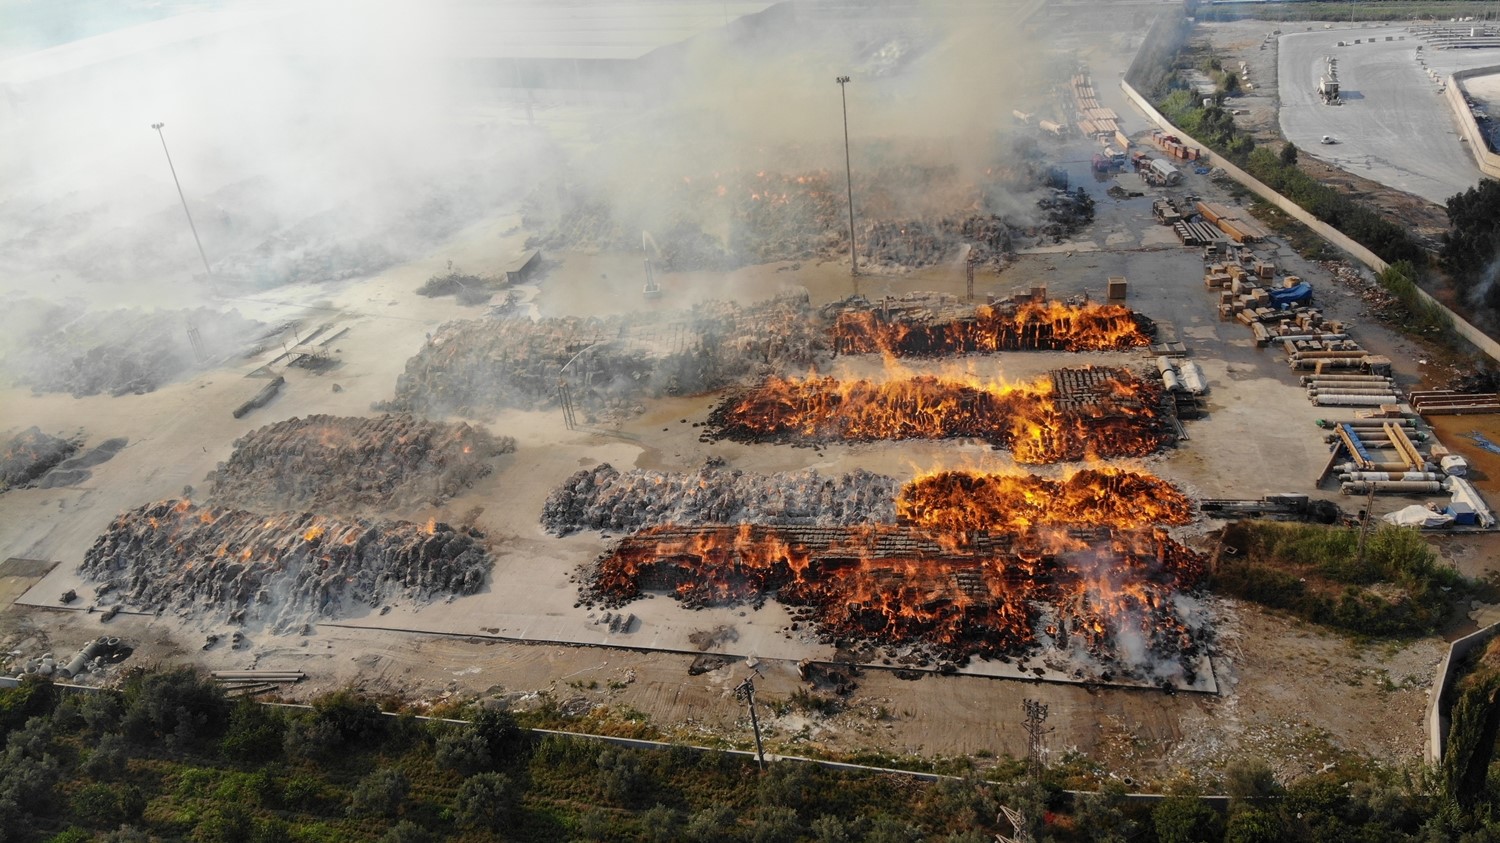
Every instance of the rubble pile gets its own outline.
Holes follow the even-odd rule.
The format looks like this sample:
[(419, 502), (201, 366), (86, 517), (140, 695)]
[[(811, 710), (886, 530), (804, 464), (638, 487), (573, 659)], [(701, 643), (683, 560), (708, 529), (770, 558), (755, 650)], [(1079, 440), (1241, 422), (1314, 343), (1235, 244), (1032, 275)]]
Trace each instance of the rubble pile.
[(423, 601), (473, 594), (481, 587), (493, 562), (475, 530), (430, 522), (426, 525), (387, 520), (341, 519), (307, 513), (267, 514), (237, 509), (198, 506), (186, 500), (168, 500), (139, 507), (116, 518), (88, 551), (78, 572), (98, 585), (97, 592), (118, 606), (242, 624), (262, 623), (276, 632), (296, 630), (312, 619), (345, 616), (363, 607), (375, 608), (395, 599)]
[(35, 481), (74, 454), (80, 446), (79, 441), (50, 436), (34, 426), (17, 435), (5, 444), (0, 460), (0, 492), (17, 487), (23, 487)]
[[(150, 392), (193, 371), (213, 366), (227, 357), (241, 354), (264, 333), (264, 326), (233, 311), (221, 312), (205, 308), (178, 311), (125, 309), (87, 312), (63, 324), (52, 323), (30, 329), (30, 335), (15, 346), (11, 368), (18, 380), (38, 393), (65, 392), (77, 397), (101, 394), (119, 395)], [(198, 351), (189, 335), (195, 331), (198, 338)]]
[(1043, 529), (977, 534), (957, 542), (952, 535), (892, 526), (841, 528), (742, 525), (704, 528), (656, 527), (623, 540), (597, 563), (586, 598), (618, 607), (648, 591), (668, 592), (692, 608), (760, 602), (771, 596), (791, 608), (799, 623), (809, 622), (820, 642), (842, 647), (865, 644), (909, 646), (917, 652), (961, 665), (973, 656), (1010, 660), (1058, 649), (1094, 662), (1105, 680), (1117, 674), (1137, 679), (1184, 678), (1191, 684), (1209, 632), (1176, 597), (1196, 587), (1206, 570), (1204, 557), (1170, 539), (1163, 530)]
[[(1009, 385), (951, 376), (914, 376), (891, 380), (838, 380), (832, 377), (797, 379), (776, 376), (725, 400), (708, 416), (709, 436), (744, 442), (807, 443), (916, 439), (977, 438), (1010, 451), (1017, 462), (1029, 464), (1147, 455), (1171, 441), (1174, 433), (1160, 409), (1161, 383), (1144, 380), (1126, 369), (1089, 368), (1060, 370), (1029, 384)], [(1087, 392), (1064, 391), (1058, 384), (1087, 381)]]
[(209, 496), (216, 504), (252, 508), (306, 508), (318, 511), (346, 512), (416, 505), (439, 505), (491, 472), (491, 456), (515, 451), (515, 441), (465, 423), (434, 422), (404, 414), (371, 418), (319, 415), (285, 420), (257, 429), (236, 441), (230, 458), (209, 475)]
[(810, 317), (807, 292), (799, 291), (749, 306), (709, 301), (686, 311), (652, 311), (605, 318), (574, 318), (479, 320), (451, 322), (439, 328), (398, 379), (395, 398), (380, 409), (435, 415), (477, 415), (507, 408), (534, 409), (559, 405), (562, 385), (573, 404), (593, 410), (663, 395), (694, 394), (719, 388), (752, 373), (806, 367), (821, 348), (822, 337)]
[(836, 354), (880, 353), (900, 357), (931, 357), (1019, 350), (1082, 351), (1124, 350), (1149, 345), (1156, 326), (1151, 321), (1120, 305), (1087, 303), (1074, 306), (1057, 301), (1038, 302), (1028, 301), (971, 306), (953, 297), (926, 293), (912, 293), (876, 305), (856, 296), (825, 308), (823, 313), (833, 319), (832, 344)]
[(947, 470), (918, 478), (903, 486), (895, 503), (901, 519), (928, 530), (942, 530), (962, 534), (1001, 530), (1024, 530), (1036, 525), (1059, 526), (1108, 526), (1125, 529), (1155, 525), (1188, 523), (1192, 516), (1192, 502), (1171, 484), (1152, 475), (1111, 469), (1085, 469), (1060, 480), (1032, 475), (1010, 475)]
[(844, 526), (871, 523), (889, 523), (895, 520), (895, 479), (862, 470), (827, 477), (813, 470), (764, 475), (710, 467), (691, 474), (672, 474), (646, 470), (618, 471), (607, 463), (577, 472), (549, 495), (540, 518), (546, 530), (562, 537), (582, 530), (634, 531), (667, 524), (684, 525), (763, 523)]
[(83, 450), (58, 463), (34, 484), (41, 488), (58, 488), (77, 485), (88, 481), (92, 476), (92, 468), (110, 460), (130, 443), (125, 437), (115, 437), (103, 441), (87, 450)]
[(503, 285), (503, 279), (475, 275), (461, 272), (455, 269), (450, 261), (446, 272), (441, 275), (433, 275), (416, 290), (417, 294), (428, 298), (452, 295), (461, 305), (475, 305), (487, 303), (493, 297), (495, 289)]

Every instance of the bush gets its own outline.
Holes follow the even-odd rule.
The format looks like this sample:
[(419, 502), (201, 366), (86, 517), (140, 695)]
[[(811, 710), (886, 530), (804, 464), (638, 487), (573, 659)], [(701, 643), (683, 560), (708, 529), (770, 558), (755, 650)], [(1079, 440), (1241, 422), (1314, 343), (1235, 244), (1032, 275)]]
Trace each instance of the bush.
[(1151, 817), (1159, 843), (1202, 843), (1221, 840), (1224, 832), (1222, 816), (1197, 797), (1183, 795), (1173, 795), (1163, 800), (1153, 809)]
[(460, 825), (467, 828), (497, 832), (505, 830), (509, 824), (519, 800), (519, 793), (509, 777), (498, 773), (480, 773), (465, 780), (459, 789), (455, 815)]
[(357, 817), (394, 817), (400, 813), (410, 790), (410, 784), (407, 778), (401, 771), (394, 769), (378, 769), (362, 778), (352, 792), (348, 813)]
[(127, 684), (125, 691), (125, 710), (121, 725), (125, 735), (134, 742), (144, 744), (161, 741), (174, 750), (185, 750), (197, 746), (204, 740), (222, 733), (228, 722), (229, 706), (221, 688), (213, 682), (201, 679), (192, 668), (180, 667), (162, 672), (135, 675)]
[(99, 738), (80, 766), (80, 771), (98, 780), (106, 780), (115, 778), (125, 773), (127, 758), (127, 746), (124, 738), (117, 734), (106, 734)]
[(225, 755), (237, 760), (251, 762), (264, 762), (280, 757), (286, 728), (286, 720), (280, 710), (259, 704), (248, 698), (241, 698), (235, 705), (230, 714), (227, 732), (221, 743), (221, 748)]
[(284, 739), (288, 753), (312, 757), (329, 758), (349, 747), (364, 747), (375, 743), (383, 734), (383, 717), (373, 701), (350, 689), (344, 689), (319, 697), (313, 701), (313, 714), (307, 719), (287, 726)]

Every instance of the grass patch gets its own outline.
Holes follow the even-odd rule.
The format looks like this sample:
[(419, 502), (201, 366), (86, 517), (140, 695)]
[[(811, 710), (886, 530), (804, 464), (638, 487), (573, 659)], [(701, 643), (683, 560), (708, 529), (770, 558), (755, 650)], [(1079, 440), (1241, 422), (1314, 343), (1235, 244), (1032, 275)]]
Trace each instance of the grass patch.
[(1361, 555), (1358, 529), (1245, 520), (1226, 527), (1223, 539), (1225, 550), (1211, 578), (1211, 587), (1216, 591), (1289, 612), (1311, 622), (1362, 635), (1383, 636), (1413, 636), (1429, 633), (1444, 621), (1456, 598), (1467, 591), (1467, 581), (1453, 569), (1444, 565), (1417, 531), (1383, 524), (1370, 532)]

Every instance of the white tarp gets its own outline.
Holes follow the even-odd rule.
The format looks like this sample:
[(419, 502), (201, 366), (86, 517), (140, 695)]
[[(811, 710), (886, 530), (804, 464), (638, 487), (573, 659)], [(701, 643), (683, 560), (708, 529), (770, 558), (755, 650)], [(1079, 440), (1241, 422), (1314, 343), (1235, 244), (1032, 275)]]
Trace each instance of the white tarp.
[(1449, 455), (1442, 458), (1440, 462), (1440, 466), (1444, 473), (1449, 476), (1460, 477), (1466, 476), (1468, 464), (1464, 457), (1457, 455)]
[(1429, 528), (1445, 526), (1454, 521), (1453, 516), (1431, 510), (1421, 505), (1412, 505), (1402, 509), (1383, 516), (1383, 520), (1393, 525), (1400, 526), (1408, 526)]

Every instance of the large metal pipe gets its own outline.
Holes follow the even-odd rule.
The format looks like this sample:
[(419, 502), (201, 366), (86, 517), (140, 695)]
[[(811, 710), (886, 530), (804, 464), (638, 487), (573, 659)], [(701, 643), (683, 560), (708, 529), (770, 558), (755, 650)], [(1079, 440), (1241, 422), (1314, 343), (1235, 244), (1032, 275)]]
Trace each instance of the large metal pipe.
[(1366, 468), (1352, 462), (1346, 462), (1335, 466), (1335, 470), (1341, 473), (1349, 473), (1361, 471), (1369, 471), (1402, 473), (1411, 470), (1411, 466), (1403, 462), (1370, 462)]
[(1307, 383), (1319, 380), (1325, 380), (1338, 382), (1353, 381), (1367, 381), (1394, 382), (1394, 378), (1388, 376), (1367, 374), (1349, 373), (1327, 373), (1319, 374), (1315, 373), (1301, 376), (1302, 383)]
[(1341, 480), (1347, 482), (1362, 482), (1373, 481), (1390, 482), (1394, 481), (1407, 482), (1440, 482), (1445, 478), (1441, 473), (1413, 471), (1404, 472), (1356, 471), (1339, 475)]
[(1161, 373), (1165, 388), (1169, 391), (1180, 391), (1184, 389), (1182, 382), (1175, 371), (1169, 369)]
[(1156, 364), (1160, 373), (1165, 374), (1174, 370), (1174, 366), (1170, 357), (1164, 355), (1156, 357)]
[(1341, 483), (1341, 492), (1346, 495), (1359, 494), (1369, 494), (1372, 490), (1378, 494), (1414, 494), (1437, 495), (1443, 492), (1442, 482), (1390, 481), (1367, 481)]
[(1369, 395), (1347, 394), (1321, 394), (1314, 397), (1314, 403), (1319, 406), (1378, 406), (1384, 404), (1391, 404), (1399, 402), (1396, 396), (1388, 394), (1382, 395)]
[(1326, 359), (1358, 356), (1362, 357), (1367, 356), (1363, 350), (1333, 350), (1317, 350), (1295, 351), (1290, 352), (1290, 356), (1297, 359)]
[(1363, 355), (1334, 358), (1308, 359), (1295, 358), (1289, 361), (1290, 367), (1294, 369), (1312, 369), (1322, 366), (1326, 368), (1357, 368), (1365, 365), (1367, 358)]
[(1332, 341), (1339, 341), (1349, 339), (1349, 334), (1306, 334), (1302, 335), (1276, 336), (1271, 337), (1273, 341), (1286, 343), (1301, 342)]

